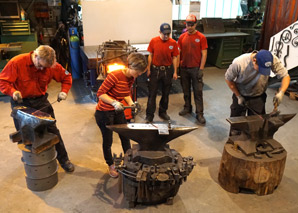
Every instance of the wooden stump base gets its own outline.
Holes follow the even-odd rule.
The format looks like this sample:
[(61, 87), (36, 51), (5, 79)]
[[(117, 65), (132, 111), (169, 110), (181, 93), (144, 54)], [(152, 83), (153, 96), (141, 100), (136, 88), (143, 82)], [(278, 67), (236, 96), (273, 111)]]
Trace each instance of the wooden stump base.
[(239, 193), (240, 189), (248, 189), (254, 191), (258, 195), (265, 195), (273, 193), (274, 189), (278, 186), (281, 181), (284, 171), (287, 153), (286, 150), (282, 151), (281, 153), (275, 154), (269, 157), (265, 154), (262, 154), (261, 158), (259, 159), (252, 156), (247, 156), (241, 151), (233, 144), (228, 141), (225, 145), (224, 148), (220, 166), (218, 179), (221, 186), (226, 190), (233, 193)]

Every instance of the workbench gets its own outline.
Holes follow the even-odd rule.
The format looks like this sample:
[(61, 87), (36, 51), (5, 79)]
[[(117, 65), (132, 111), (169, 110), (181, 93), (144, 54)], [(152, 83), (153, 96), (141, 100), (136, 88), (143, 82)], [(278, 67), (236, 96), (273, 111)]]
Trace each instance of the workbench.
[(207, 38), (208, 46), (207, 63), (213, 65), (214, 65), (220, 68), (226, 68), (232, 63), (233, 59), (237, 57), (242, 54), (243, 45), (243, 41), (245, 37), (249, 35), (249, 34), (241, 32), (226, 32), (222, 33), (204, 33), (205, 37)]

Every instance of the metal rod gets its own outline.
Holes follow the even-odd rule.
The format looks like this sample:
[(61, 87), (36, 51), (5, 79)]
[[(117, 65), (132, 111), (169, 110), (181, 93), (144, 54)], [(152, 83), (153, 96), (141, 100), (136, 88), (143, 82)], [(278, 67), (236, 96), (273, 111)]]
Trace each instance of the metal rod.
[(251, 111), (256, 115), (262, 120), (263, 120), (265, 119), (254, 110), (251, 108), (246, 104), (245, 107)]
[(136, 179), (136, 177), (123, 172), (124, 171), (118, 170), (118, 172), (127, 177), (129, 177), (135, 179)]
[(41, 111), (42, 110), (56, 103), (57, 102), (59, 101), (57, 100), (53, 102), (48, 105), (36, 110), (36, 111), (31, 114), (33, 115), (39, 111), (40, 113)]

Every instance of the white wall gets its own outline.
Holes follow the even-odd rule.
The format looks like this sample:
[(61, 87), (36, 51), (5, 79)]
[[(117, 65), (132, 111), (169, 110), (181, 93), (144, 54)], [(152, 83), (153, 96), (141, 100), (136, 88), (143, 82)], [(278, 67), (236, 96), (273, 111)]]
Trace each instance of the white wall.
[(164, 21), (172, 25), (172, 4), (170, 0), (82, 0), (82, 14), (84, 37), (84, 45), (86, 46), (103, 44), (102, 42), (113, 40), (122, 40), (129, 41), (133, 44), (138, 43), (149, 43), (152, 37), (159, 35), (159, 27)]

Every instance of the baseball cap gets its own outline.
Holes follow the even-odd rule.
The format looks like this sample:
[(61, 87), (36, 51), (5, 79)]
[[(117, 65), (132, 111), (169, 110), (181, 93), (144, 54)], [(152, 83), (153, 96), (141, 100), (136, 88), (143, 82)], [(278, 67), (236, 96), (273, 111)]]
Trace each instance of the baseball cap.
[(256, 58), (259, 69), (259, 73), (263, 75), (270, 75), (271, 69), (271, 67), (273, 63), (273, 57), (270, 51), (265, 50), (261, 50), (256, 54)]
[(171, 26), (167, 23), (163, 23), (162, 25), (161, 23), (160, 30), (163, 34), (165, 34), (171, 33)]
[(196, 16), (192, 14), (189, 14), (186, 18), (186, 22), (192, 22), (196, 23), (197, 21)]

